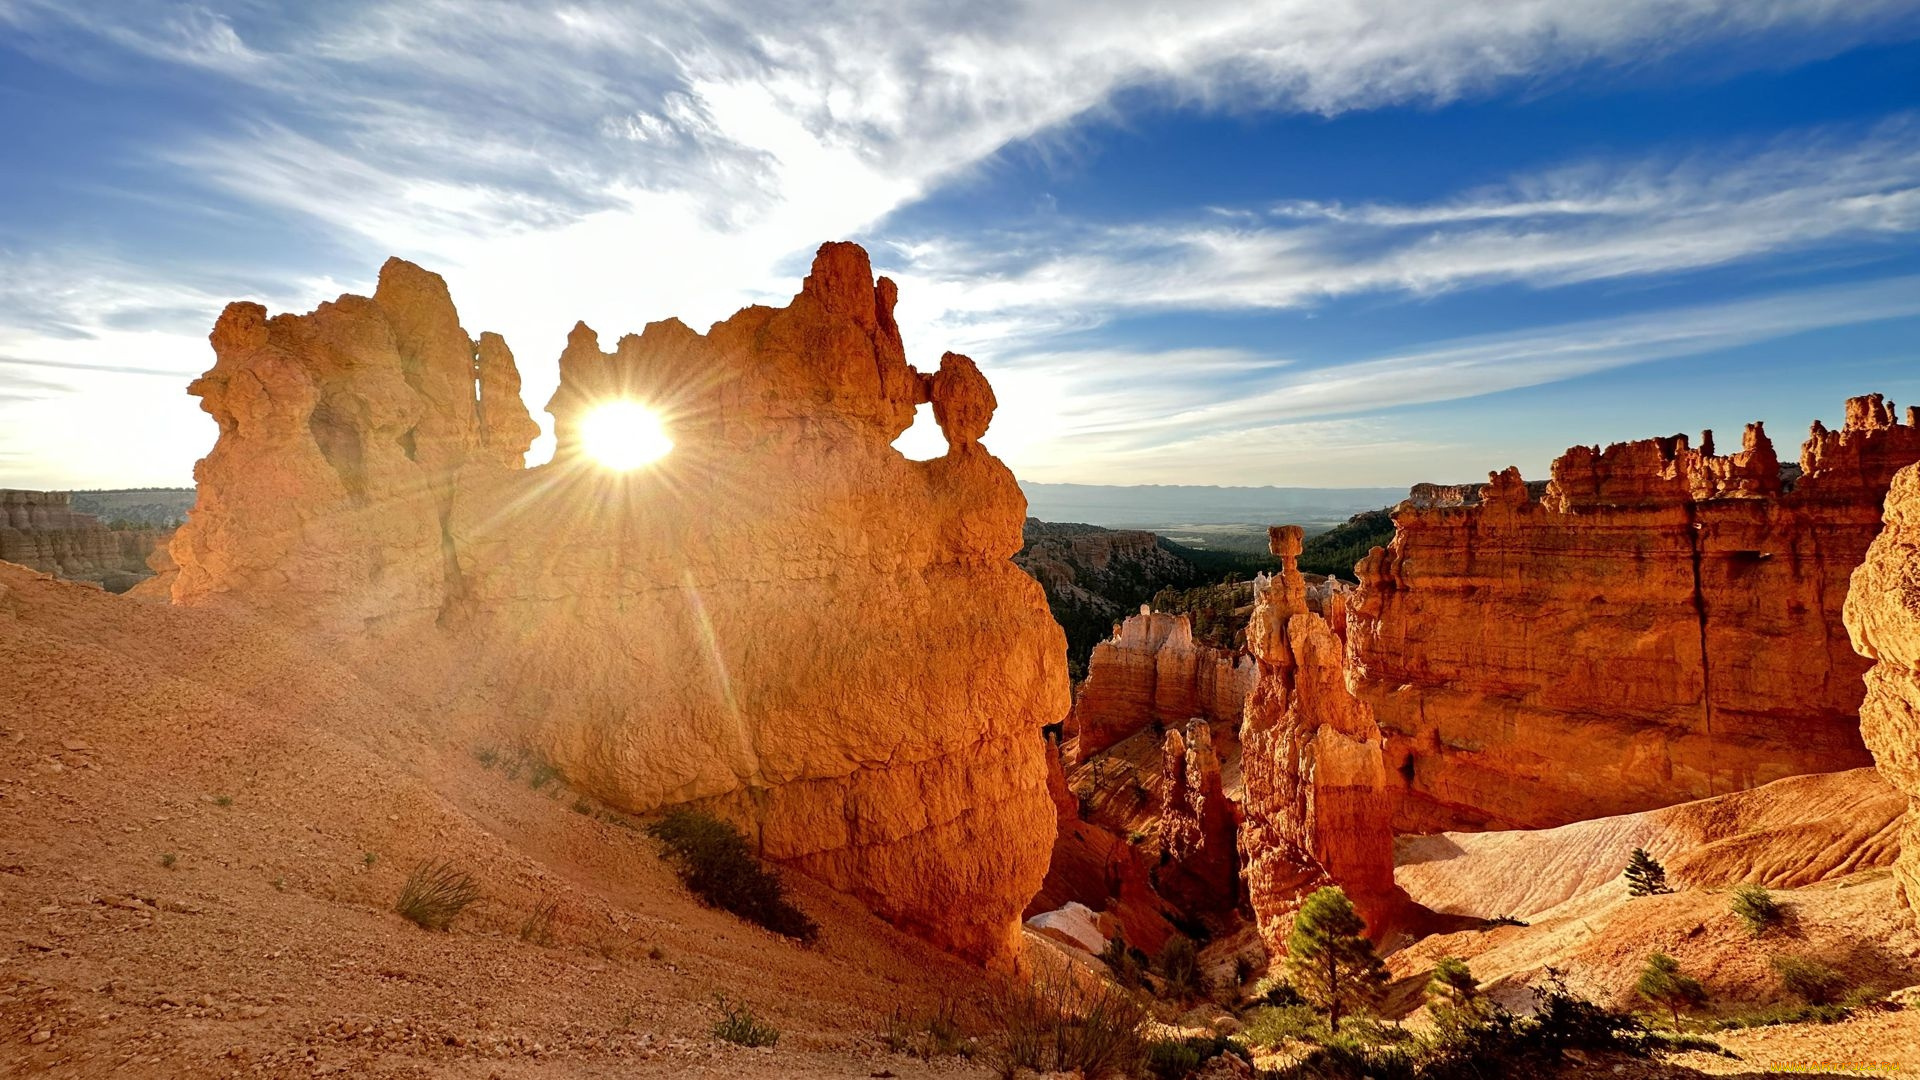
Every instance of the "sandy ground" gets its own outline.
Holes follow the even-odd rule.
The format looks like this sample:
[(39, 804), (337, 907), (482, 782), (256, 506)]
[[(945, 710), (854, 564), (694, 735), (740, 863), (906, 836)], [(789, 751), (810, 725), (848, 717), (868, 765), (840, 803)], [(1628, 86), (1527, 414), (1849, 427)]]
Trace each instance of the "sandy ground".
[[(886, 1051), (881, 1034), (894, 1011), (929, 1011), (950, 999), (973, 1024), (995, 985), (987, 975), (895, 932), (846, 899), (790, 875), (800, 903), (823, 925), (820, 943), (807, 949), (693, 902), (643, 835), (555, 781), (533, 790), (530, 770), (482, 766), (474, 750), (495, 744), (421, 701), (378, 689), (300, 643), (235, 617), (141, 605), (0, 565), (0, 1076), (371, 1076), (375, 1077), (987, 1075), (986, 1066), (951, 1057), (930, 1063)], [(408, 870), (425, 858), (449, 858), (476, 874), (488, 898), (443, 934), (422, 931), (389, 910)], [(782, 1031), (770, 1050), (742, 1049), (711, 1038), (719, 994), (743, 1002)], [(525, 916), (546, 899), (559, 903), (552, 946), (520, 940)]]

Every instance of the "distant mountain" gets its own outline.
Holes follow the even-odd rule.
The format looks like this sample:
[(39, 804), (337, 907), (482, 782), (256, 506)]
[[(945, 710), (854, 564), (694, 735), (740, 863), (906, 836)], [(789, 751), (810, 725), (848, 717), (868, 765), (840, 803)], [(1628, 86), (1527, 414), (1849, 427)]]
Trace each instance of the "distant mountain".
[(1327, 527), (1344, 522), (1359, 512), (1395, 505), (1408, 495), (1405, 487), (1329, 488), (1259, 487), (1227, 487), (1188, 485), (1151, 485), (1117, 486), (1021, 482), (1029, 501), (1028, 515), (1044, 520), (1085, 522), (1115, 528), (1140, 528), (1169, 533), (1184, 525), (1255, 524), (1297, 524)]

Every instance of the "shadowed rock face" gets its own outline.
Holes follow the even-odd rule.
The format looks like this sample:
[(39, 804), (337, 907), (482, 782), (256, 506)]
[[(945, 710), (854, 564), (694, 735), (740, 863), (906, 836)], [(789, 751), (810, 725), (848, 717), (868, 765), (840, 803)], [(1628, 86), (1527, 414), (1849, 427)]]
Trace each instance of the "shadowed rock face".
[(1901, 853), (1895, 869), (1908, 905), (1920, 913), (1920, 802), (1920, 726), (1920, 469), (1919, 465), (1902, 469), (1894, 478), (1885, 502), (1885, 527), (1869, 548), (1861, 566), (1853, 573), (1845, 605), (1845, 622), (1855, 648), (1873, 663), (1865, 677), (1866, 691), (1860, 714), (1861, 730), (1882, 778), (1909, 798), (1902, 828)]
[[(997, 954), (1044, 874), (1053, 833), (1039, 730), (1069, 710), (1063, 640), (1037, 584), (1012, 565), (1026, 508), (1011, 473), (979, 444), (996, 402), (972, 361), (949, 353), (931, 377), (909, 367), (892, 314), (895, 291), (853, 244), (827, 244), (789, 307), (749, 307), (702, 335), (669, 319), (602, 351), (593, 330), (577, 325), (560, 360), (554, 463), (524, 470), (532, 426), (505, 341), (467, 336), (439, 277), (391, 260), (372, 299), (348, 296), (306, 315), (269, 318), (256, 304), (230, 305), (213, 334), (217, 365), (192, 387), (222, 427), (218, 445), (198, 467), (199, 503), (172, 545), (174, 602), (265, 609), (397, 665), (416, 652), (455, 658), (421, 683), (451, 710), (504, 715), (576, 785), (632, 811), (702, 802), (745, 824), (770, 856), (857, 896), (895, 923), (971, 957)], [(585, 458), (579, 425), (594, 406), (613, 398), (644, 402), (662, 414), (676, 448), (655, 467), (612, 473)], [(951, 446), (944, 458), (911, 463), (889, 445), (930, 402)]]
[(1383, 732), (1397, 832), (1546, 827), (1748, 789), (1783, 777), (1866, 766), (1858, 719), (1865, 663), (1849, 647), (1840, 618), (1848, 577), (1878, 530), (1878, 506), (1896, 469), (1920, 459), (1920, 431), (1875, 396), (1851, 400), (1841, 430), (1816, 426), (1801, 455), (1802, 475), (1789, 491), (1765, 431), (1752, 424), (1738, 453), (1714, 455), (1709, 434), (1695, 450), (1684, 436), (1570, 450), (1555, 463), (1545, 495), (1535, 498), (1513, 469), (1492, 476), (1477, 505), (1402, 504), (1392, 545), (1373, 551), (1360, 566), (1361, 586), (1349, 603), (1349, 681)]

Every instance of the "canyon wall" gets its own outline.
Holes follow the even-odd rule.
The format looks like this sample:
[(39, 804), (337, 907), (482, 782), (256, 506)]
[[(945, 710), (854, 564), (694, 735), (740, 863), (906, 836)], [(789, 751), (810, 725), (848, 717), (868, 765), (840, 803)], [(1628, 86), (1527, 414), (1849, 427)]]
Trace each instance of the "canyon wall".
[(1093, 648), (1087, 677), (1072, 710), (1067, 732), (1076, 738), (1077, 760), (1084, 761), (1153, 723), (1180, 725), (1193, 718), (1231, 721), (1238, 717), (1256, 674), (1251, 660), (1239, 651), (1195, 643), (1190, 618), (1184, 614), (1155, 613), (1144, 605), (1138, 614), (1128, 617), (1114, 636)]
[(1873, 542), (1851, 580), (1845, 603), (1845, 622), (1856, 650), (1872, 663), (1865, 676), (1865, 698), (1860, 711), (1861, 731), (1874, 758), (1880, 776), (1908, 798), (1895, 872), (1907, 905), (1920, 915), (1920, 465), (1902, 469), (1893, 480), (1885, 502), (1883, 530)]
[[(522, 468), (535, 427), (520, 401), (514, 359), (498, 335), (468, 336), (440, 277), (390, 260), (372, 298), (345, 296), (306, 315), (269, 317), (257, 304), (231, 304), (211, 335), (218, 363), (191, 388), (220, 425), (219, 443), (197, 468), (199, 503), (172, 543), (171, 599), (269, 612), (368, 656), (370, 677), (413, 683), (450, 713), (501, 714), (577, 786), (630, 811), (699, 803), (742, 822), (771, 857), (858, 897), (896, 924), (971, 957), (998, 955), (1045, 872), (1053, 831), (1040, 730), (1069, 709), (1062, 632), (1048, 616), (1041, 588), (1009, 560), (1020, 547), (1025, 502), (1010, 472), (979, 444), (997, 403), (972, 361), (949, 353), (931, 376), (909, 367), (892, 314), (896, 290), (853, 244), (827, 244), (787, 308), (749, 307), (702, 335), (669, 319), (602, 351), (593, 330), (576, 325), (560, 361), (554, 462)], [(623, 474), (598, 467), (584, 453), (581, 422), (599, 402), (641, 400), (662, 415), (675, 447), (659, 464)], [(890, 445), (929, 403), (950, 451), (926, 462), (909, 462)]]
[(1716, 456), (1709, 433), (1695, 449), (1684, 436), (1572, 449), (1555, 462), (1546, 491), (1535, 494), (1513, 469), (1491, 476), (1477, 502), (1438, 491), (1398, 509), (1395, 540), (1362, 561), (1360, 589), (1349, 599), (1348, 679), (1382, 730), (1398, 832), (1546, 827), (1723, 794), (1788, 776), (1868, 765), (1858, 718), (1866, 663), (1851, 649), (1840, 617), (1847, 581), (1879, 529), (1879, 506), (1896, 469), (1920, 459), (1920, 430), (1876, 396), (1849, 400), (1844, 426), (1831, 432), (1816, 422), (1792, 486), (1760, 424), (1748, 426), (1740, 452)]
[(94, 516), (74, 510), (70, 493), (0, 489), (0, 559), (64, 578), (98, 584), (112, 592), (124, 592), (150, 573), (146, 560), (168, 536), (168, 530), (152, 528), (112, 529)]

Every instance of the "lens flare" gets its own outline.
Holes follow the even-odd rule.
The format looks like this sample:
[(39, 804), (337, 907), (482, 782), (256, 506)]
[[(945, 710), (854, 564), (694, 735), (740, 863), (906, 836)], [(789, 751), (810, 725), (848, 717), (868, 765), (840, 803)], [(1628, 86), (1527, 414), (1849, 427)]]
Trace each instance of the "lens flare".
[(630, 471), (655, 462), (672, 450), (674, 445), (659, 414), (647, 405), (631, 400), (614, 400), (595, 406), (580, 421), (579, 433), (584, 453), (601, 467), (614, 471)]

